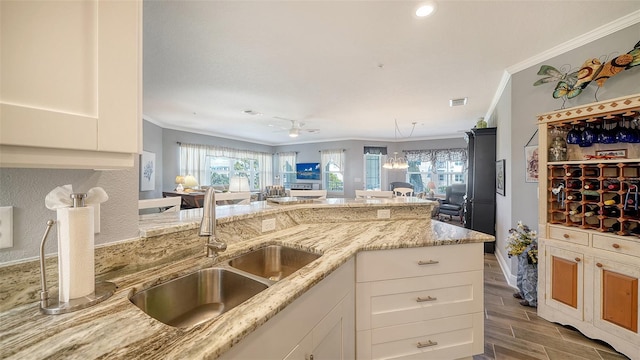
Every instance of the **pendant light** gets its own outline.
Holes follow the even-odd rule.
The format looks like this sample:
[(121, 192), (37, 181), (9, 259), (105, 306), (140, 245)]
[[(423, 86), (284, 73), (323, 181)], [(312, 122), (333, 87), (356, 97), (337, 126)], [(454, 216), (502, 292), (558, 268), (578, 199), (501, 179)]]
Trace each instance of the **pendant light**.
[(408, 164), (406, 160), (403, 156), (398, 157), (398, 152), (394, 152), (394, 156), (393, 157), (389, 157), (383, 166), (383, 168), (387, 169), (398, 170), (406, 169), (408, 168)]
[[(408, 168), (408, 164), (404, 156), (398, 157), (398, 152), (394, 152), (393, 157), (389, 157), (382, 167), (386, 169), (395, 170), (403, 170)], [(394, 119), (395, 126), (394, 131), (394, 138), (397, 142), (397, 135), (399, 130), (397, 123), (397, 119)], [(416, 123), (414, 121), (413, 126), (411, 133), (409, 137), (412, 135), (415, 128)]]

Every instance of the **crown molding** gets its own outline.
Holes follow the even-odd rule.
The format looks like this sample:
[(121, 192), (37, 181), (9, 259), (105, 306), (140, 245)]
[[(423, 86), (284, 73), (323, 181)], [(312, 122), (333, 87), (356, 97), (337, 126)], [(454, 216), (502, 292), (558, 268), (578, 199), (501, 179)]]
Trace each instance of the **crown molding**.
[(630, 26), (640, 23), (640, 9), (629, 14), (568, 41), (543, 52), (524, 61), (514, 65), (506, 69), (509, 74), (513, 74), (528, 68), (537, 64), (585, 45), (599, 39)]
[(640, 9), (629, 14), (568, 41), (505, 69), (502, 77), (495, 94), (484, 118), (490, 120), (499, 100), (502, 96), (504, 90), (510, 79), (512, 74), (516, 73), (536, 65), (542, 62), (570, 51), (630, 26), (640, 23)]

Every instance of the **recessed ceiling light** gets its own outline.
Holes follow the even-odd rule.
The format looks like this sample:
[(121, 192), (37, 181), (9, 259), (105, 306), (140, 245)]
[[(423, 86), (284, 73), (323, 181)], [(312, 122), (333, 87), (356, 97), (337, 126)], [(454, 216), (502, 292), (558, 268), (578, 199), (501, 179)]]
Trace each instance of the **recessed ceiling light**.
[(435, 2), (430, 1), (421, 5), (415, 12), (416, 16), (421, 17), (426, 17), (434, 13), (435, 12), (437, 7)]

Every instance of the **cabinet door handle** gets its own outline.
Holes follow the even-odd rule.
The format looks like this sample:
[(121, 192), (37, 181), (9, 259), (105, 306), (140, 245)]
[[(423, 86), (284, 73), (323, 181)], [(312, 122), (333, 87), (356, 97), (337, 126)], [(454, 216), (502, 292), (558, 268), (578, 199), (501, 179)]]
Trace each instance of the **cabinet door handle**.
[(575, 259), (576, 262), (580, 262), (581, 260), (581, 258), (577, 257)]
[(616, 249), (619, 249), (620, 247), (620, 245), (616, 243), (612, 244), (612, 247)]
[(312, 353), (311, 355), (307, 356), (305, 356), (305, 360), (314, 360), (314, 357)]
[(426, 343), (420, 342), (417, 343), (417, 348), (431, 347), (432, 346), (438, 345), (438, 343), (430, 340), (429, 339)]
[(418, 261), (418, 265), (424, 265), (437, 264), (440, 262), (435, 260), (430, 260), (424, 261), (420, 260), (422, 261)]
[(563, 233), (563, 237), (566, 239), (569, 239), (570, 237), (570, 235), (565, 233), (564, 235)]
[(437, 300), (437, 297), (435, 297), (427, 296), (426, 298), (418, 297), (417, 296), (416, 302), (424, 302), (433, 301)]
[(601, 263), (596, 263), (596, 266), (600, 268), (604, 267), (603, 266), (603, 264)]

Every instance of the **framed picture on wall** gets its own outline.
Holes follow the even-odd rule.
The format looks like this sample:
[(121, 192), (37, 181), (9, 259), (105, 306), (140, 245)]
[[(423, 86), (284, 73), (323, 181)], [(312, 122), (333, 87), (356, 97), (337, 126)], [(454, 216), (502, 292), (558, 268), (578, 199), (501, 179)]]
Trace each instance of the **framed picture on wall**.
[(530, 146), (525, 146), (525, 167), (526, 165), (525, 174), (525, 182), (529, 183), (533, 183), (538, 182), (538, 145), (534, 145)]
[(496, 193), (505, 196), (505, 159), (501, 159), (496, 161)]
[(140, 191), (150, 191), (155, 190), (155, 175), (156, 167), (155, 165), (156, 157), (155, 153), (144, 151), (143, 152), (140, 159)]

